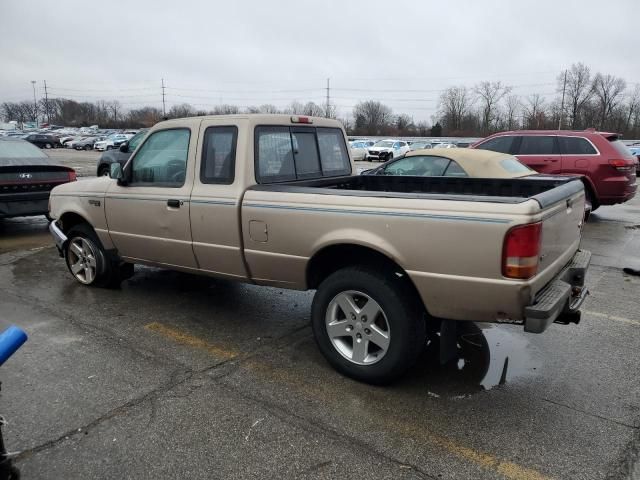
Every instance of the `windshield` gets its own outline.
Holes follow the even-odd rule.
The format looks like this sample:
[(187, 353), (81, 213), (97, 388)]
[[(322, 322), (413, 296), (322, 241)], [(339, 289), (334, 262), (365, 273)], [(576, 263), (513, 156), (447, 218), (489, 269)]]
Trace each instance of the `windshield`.
[(376, 143), (375, 142), (374, 147), (379, 147), (390, 148), (393, 146), (393, 142), (389, 141), (380, 141)]
[(30, 143), (19, 141), (0, 141), (0, 159), (21, 158), (49, 158), (41, 150)]

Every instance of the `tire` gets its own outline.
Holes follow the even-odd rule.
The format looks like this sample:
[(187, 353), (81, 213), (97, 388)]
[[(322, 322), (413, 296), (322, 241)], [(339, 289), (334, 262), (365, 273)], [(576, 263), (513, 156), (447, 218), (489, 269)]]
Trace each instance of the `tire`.
[(426, 326), (424, 310), (407, 279), (398, 277), (390, 272), (386, 273), (362, 267), (347, 267), (328, 276), (320, 285), (313, 300), (311, 317), (313, 333), (319, 349), (329, 363), (341, 373), (354, 379), (371, 384), (386, 384), (400, 377), (413, 365), (424, 348), (426, 339)]
[(106, 145), (105, 150), (107, 150), (107, 151), (112, 149), (114, 147), (108, 146), (107, 146)]
[(98, 175), (99, 177), (104, 176), (110, 176), (110, 166), (108, 165), (101, 165), (98, 170)]
[(80, 224), (71, 228), (67, 233), (68, 241), (65, 246), (64, 257), (68, 268), (73, 277), (80, 283), (87, 286), (110, 287), (119, 285), (120, 281), (118, 264), (104, 249), (94, 230), (88, 224)]
[(92, 149), (92, 146), (90, 145), (86, 145), (83, 147), (85, 151), (88, 151)]
[(48, 143), (45, 143), (44, 147), (46, 148), (44, 149), (50, 149), (52, 148), (52, 144)]

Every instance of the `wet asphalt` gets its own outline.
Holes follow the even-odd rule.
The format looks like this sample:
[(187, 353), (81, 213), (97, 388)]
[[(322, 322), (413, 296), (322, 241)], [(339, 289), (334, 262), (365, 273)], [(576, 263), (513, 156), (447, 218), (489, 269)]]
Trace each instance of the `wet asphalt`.
[(231, 478), (536, 479), (636, 479), (640, 437), (640, 314), (637, 309), (640, 277), (626, 276), (620, 269), (625, 266), (640, 268), (640, 198), (627, 204), (599, 209), (585, 227), (583, 246), (595, 253), (587, 281), (591, 291), (579, 326), (554, 325), (542, 335), (525, 334), (519, 326), (468, 325), (459, 333), (459, 360), (443, 367), (436, 362), (438, 344), (430, 344), (416, 367), (402, 380), (388, 387), (372, 387), (340, 376), (327, 365), (314, 344), (308, 320), (312, 292), (297, 292), (247, 285), (143, 267), (118, 290), (86, 288), (72, 280), (46, 233), (46, 222), (43, 218), (0, 220), (0, 328), (15, 322), (29, 333), (30, 339), (1, 369), (0, 411), (6, 416), (5, 439), (25, 478)]

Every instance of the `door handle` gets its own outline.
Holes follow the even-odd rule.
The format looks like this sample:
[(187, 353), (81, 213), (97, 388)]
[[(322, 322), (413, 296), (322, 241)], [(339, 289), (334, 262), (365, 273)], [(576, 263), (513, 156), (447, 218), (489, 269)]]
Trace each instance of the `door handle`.
[(180, 200), (174, 199), (168, 199), (167, 202), (167, 206), (171, 207), (172, 208), (180, 208), (181, 203)]
[(559, 160), (555, 159), (544, 159), (544, 162), (550, 163), (552, 162), (556, 162)]

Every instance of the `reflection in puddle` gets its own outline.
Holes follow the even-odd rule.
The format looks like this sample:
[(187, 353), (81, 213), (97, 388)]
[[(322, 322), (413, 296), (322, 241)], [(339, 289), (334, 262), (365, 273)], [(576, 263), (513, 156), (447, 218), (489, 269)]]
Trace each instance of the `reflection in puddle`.
[(540, 362), (533, 356), (531, 347), (525, 337), (515, 332), (511, 334), (506, 327), (464, 322), (458, 324), (457, 347), (457, 357), (443, 365), (439, 361), (440, 347), (439, 336), (434, 336), (428, 343), (424, 358), (410, 376), (411, 383), (418, 382), (428, 384), (428, 395), (434, 397), (463, 398), (470, 394), (490, 389), (498, 385), (507, 384), (517, 378), (533, 374), (540, 366)]

